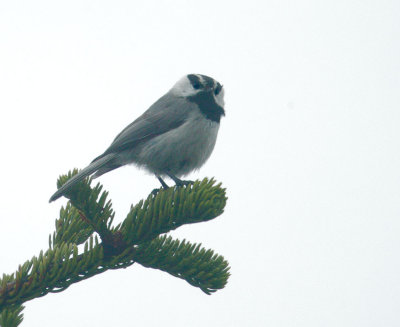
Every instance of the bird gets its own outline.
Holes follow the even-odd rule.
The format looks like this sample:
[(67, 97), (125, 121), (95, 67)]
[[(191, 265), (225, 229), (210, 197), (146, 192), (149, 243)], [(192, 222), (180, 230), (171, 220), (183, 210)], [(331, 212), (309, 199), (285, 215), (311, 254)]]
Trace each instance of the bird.
[(221, 119), (225, 115), (224, 90), (223, 85), (209, 76), (200, 74), (187, 74), (177, 81), (171, 89), (154, 103), (140, 116), (119, 133), (108, 148), (100, 155), (95, 158), (88, 166), (81, 170), (58, 189), (50, 198), (49, 202), (55, 201), (66, 193), (77, 183), (89, 176), (96, 178), (106, 173), (125, 165), (133, 164), (155, 175), (165, 190), (169, 186), (164, 180), (165, 176), (171, 178), (177, 186), (187, 185), (191, 181), (185, 181), (180, 178), (201, 167), (209, 158), (215, 146)]

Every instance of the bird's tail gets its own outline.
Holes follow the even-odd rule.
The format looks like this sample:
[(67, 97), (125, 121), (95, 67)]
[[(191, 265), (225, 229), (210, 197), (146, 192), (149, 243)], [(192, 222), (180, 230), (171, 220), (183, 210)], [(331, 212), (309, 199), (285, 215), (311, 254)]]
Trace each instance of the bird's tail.
[(90, 165), (83, 169), (76, 175), (71, 178), (54, 193), (49, 200), (49, 202), (54, 201), (59, 198), (69, 190), (77, 183), (81, 181), (88, 176), (89, 176), (100, 169), (103, 168), (113, 160), (115, 159), (115, 154), (108, 154), (91, 163)]

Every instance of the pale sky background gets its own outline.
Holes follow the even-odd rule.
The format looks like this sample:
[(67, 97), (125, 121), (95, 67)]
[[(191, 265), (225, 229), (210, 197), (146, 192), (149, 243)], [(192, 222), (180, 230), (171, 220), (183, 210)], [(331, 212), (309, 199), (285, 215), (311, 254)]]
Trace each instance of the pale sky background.
[[(24, 326), (271, 326), (275, 327), (360, 326), (400, 326), (400, 150), (400, 1), (394, 1), (131, 1), (4, 1), (0, 2), (0, 145), (2, 156), (0, 164), (0, 273), (11, 273), (21, 264), (48, 247), (48, 235), (54, 231), (54, 221), (65, 198), (49, 205), (48, 199), (55, 190), (57, 176), (74, 167), (82, 168), (106, 149), (119, 131), (136, 118), (186, 73), (208, 74), (220, 81), (226, 89), (226, 117), (222, 120), (219, 137), (213, 154), (204, 168), (188, 177), (192, 179), (215, 176), (227, 189), (229, 198), (225, 213), (214, 221), (182, 227), (172, 234), (178, 238), (198, 242), (224, 256), (230, 262), (232, 275), (226, 288), (211, 296), (161, 271), (148, 269), (136, 264), (125, 270), (110, 271), (73, 286), (61, 293), (26, 302)], [(136, 203), (159, 184), (155, 178), (133, 167), (125, 167), (105, 175), (98, 180), (109, 190), (119, 222), (125, 216), (131, 203)]]

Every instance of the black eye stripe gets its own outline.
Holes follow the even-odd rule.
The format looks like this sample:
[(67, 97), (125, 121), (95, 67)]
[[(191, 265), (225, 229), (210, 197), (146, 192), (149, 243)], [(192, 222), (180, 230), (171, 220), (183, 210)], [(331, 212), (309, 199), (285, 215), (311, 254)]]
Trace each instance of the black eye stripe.
[(201, 75), (202, 78), (204, 83), (204, 86), (208, 86), (207, 87), (211, 88), (213, 87), (215, 82), (214, 79), (210, 77), (205, 75)]
[(218, 95), (221, 91), (222, 89), (222, 85), (221, 84), (217, 82), (217, 85), (214, 92), (216, 94), (214, 95)]
[(196, 75), (194, 74), (190, 74), (187, 76), (190, 82), (193, 87), (193, 88), (198, 89), (202, 86), (200, 78)]
[(187, 77), (190, 81), (191, 85), (195, 90), (204, 89), (211, 91), (213, 90), (214, 94), (217, 95), (221, 92), (222, 88), (223, 88), (221, 84), (210, 77), (205, 75), (193, 74), (188, 74)]

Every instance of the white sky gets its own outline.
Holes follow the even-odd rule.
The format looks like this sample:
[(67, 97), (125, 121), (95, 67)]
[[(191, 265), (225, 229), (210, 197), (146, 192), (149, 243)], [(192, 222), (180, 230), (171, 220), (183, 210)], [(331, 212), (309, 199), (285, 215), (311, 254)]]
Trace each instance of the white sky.
[[(26, 303), (24, 326), (306, 326), (400, 326), (400, 270), (399, 254), (400, 246), (400, 59), (400, 1), (87, 1), (75, 1), (1, 1), (0, 6), (0, 147), (3, 155), (0, 164), (0, 272), (11, 273), (21, 264), (47, 246), (62, 200), (49, 204), (48, 199), (55, 190), (57, 176), (74, 167), (82, 168), (106, 149), (118, 132), (139, 115), (186, 73), (203, 73), (218, 79), (226, 88), (226, 116), (222, 121), (216, 148), (208, 163), (189, 178), (216, 177), (228, 190), (229, 201), (224, 214), (212, 222), (186, 226), (173, 233), (178, 238), (198, 242), (226, 257), (232, 266), (232, 275), (226, 288), (211, 296), (168, 274), (136, 265), (124, 270), (110, 271), (72, 286), (63, 293), (49, 295)], [(110, 192), (119, 222), (131, 206), (159, 185), (156, 179), (133, 167), (124, 167), (99, 178)]]

